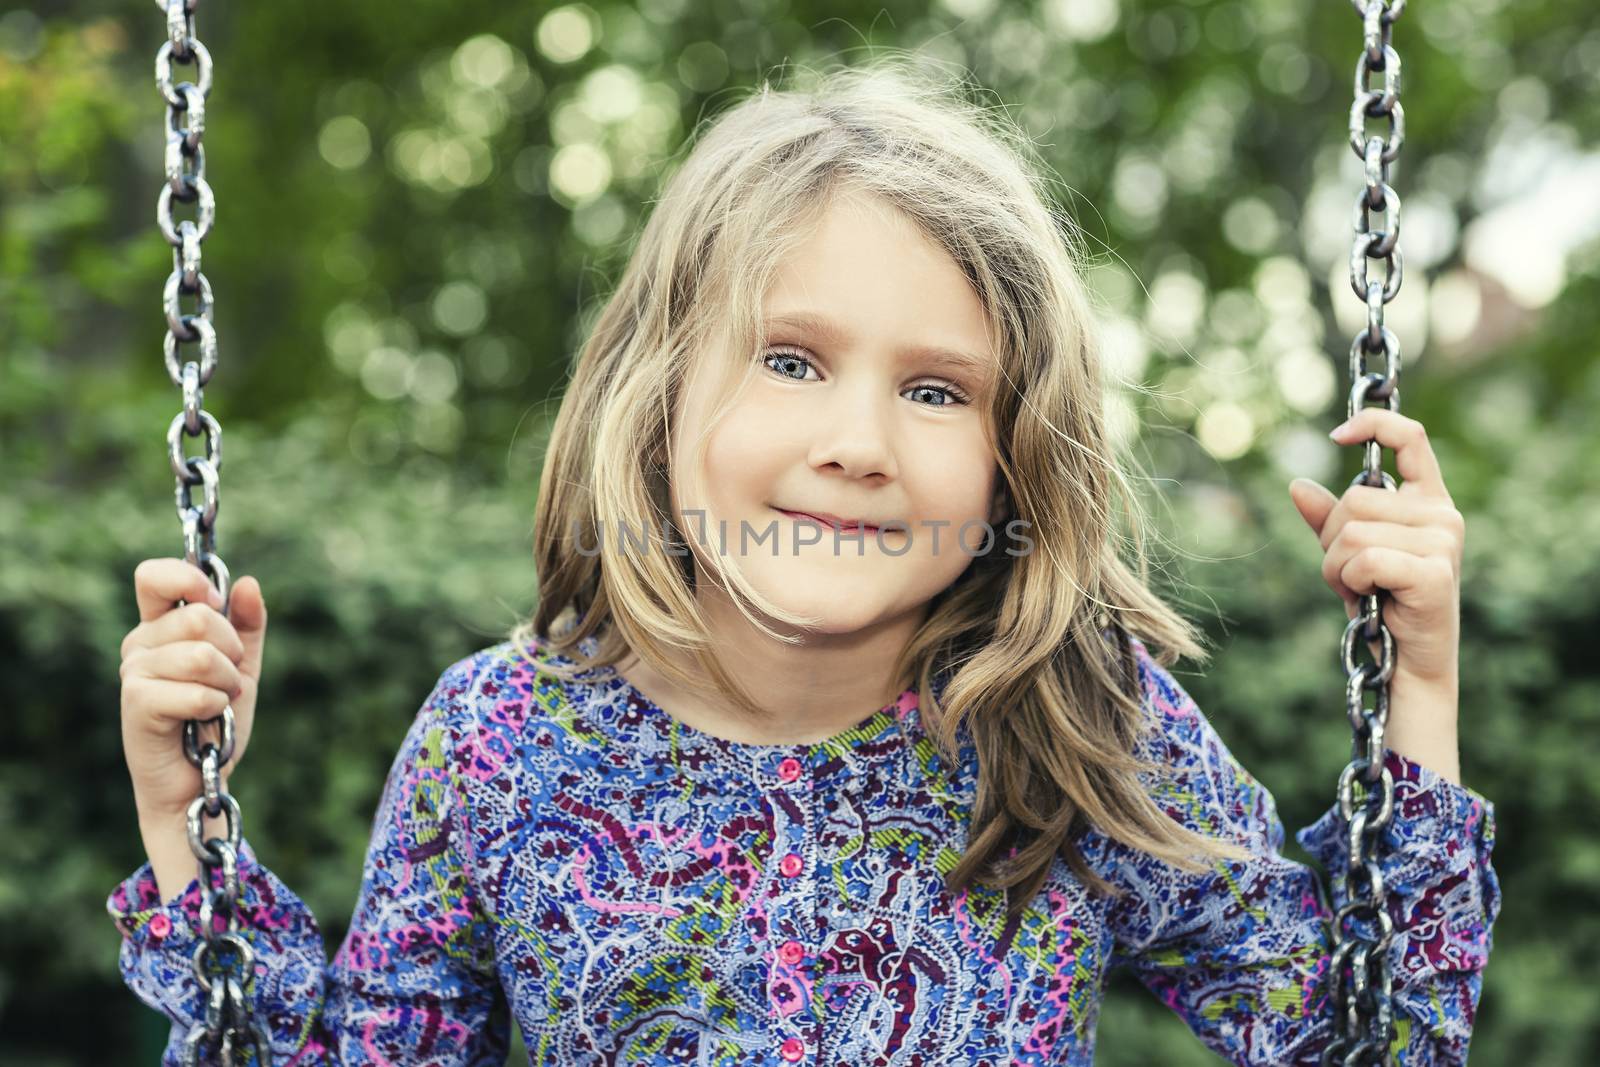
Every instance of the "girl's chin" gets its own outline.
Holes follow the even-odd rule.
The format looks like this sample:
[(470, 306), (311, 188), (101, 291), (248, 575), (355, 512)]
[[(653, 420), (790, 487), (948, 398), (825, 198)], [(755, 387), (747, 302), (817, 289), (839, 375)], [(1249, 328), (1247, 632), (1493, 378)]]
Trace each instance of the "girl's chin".
[(803, 589), (798, 589), (785, 582), (781, 587), (756, 577), (755, 588), (776, 606), (795, 615), (816, 619), (813, 629), (829, 631), (842, 631), (859, 629), (882, 617), (892, 604), (892, 598), (877, 596), (865, 589), (859, 580), (832, 582), (825, 578), (806, 582)]

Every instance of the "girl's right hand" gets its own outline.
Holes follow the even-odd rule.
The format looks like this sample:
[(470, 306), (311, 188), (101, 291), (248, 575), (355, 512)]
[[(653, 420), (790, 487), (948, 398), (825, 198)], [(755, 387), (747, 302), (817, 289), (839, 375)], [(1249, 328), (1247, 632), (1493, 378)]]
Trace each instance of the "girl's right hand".
[[(258, 581), (245, 576), (232, 584), (229, 610), (232, 620), (221, 613), (222, 601), (207, 576), (197, 567), (180, 558), (145, 559), (136, 568), (133, 579), (141, 623), (127, 634), (121, 646), (121, 722), (124, 752), (134, 789), (140, 824), (178, 821), (202, 789), (200, 771), (185, 758), (182, 731), (187, 720), (216, 718), (230, 702), (234, 712), (235, 744), (232, 756), (223, 769), (223, 781), (241, 759), (250, 738), (262, 664), (267, 614)], [(220, 724), (200, 730), (200, 742), (220, 743)]]

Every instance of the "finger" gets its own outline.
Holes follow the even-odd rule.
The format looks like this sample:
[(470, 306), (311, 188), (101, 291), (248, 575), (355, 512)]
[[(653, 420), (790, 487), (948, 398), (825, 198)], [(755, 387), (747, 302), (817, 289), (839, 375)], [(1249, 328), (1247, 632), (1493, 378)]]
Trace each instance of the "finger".
[(221, 598), (204, 572), (184, 559), (172, 558), (145, 559), (135, 569), (135, 592), (141, 621), (150, 621), (170, 611), (180, 599), (190, 602), (209, 603), (219, 610), (223, 607)]
[(201, 684), (147, 676), (135, 676), (128, 679), (124, 689), (128, 707), (138, 714), (170, 722), (213, 719), (223, 714), (231, 699), (228, 692)]
[(1433, 527), (1420, 528), (1391, 523), (1354, 520), (1345, 524), (1340, 536), (1329, 547), (1321, 568), (1324, 580), (1350, 605), (1354, 597), (1370, 593), (1370, 589), (1360, 589), (1350, 585), (1345, 575), (1352, 560), (1360, 553), (1371, 550), (1397, 551), (1410, 558), (1436, 559), (1445, 561), (1453, 577), (1459, 576), (1459, 562), (1448, 533)]
[(1369, 407), (1362, 410), (1330, 433), (1336, 443), (1348, 444), (1375, 439), (1395, 452), (1397, 470), (1405, 486), (1415, 484), (1418, 489), (1429, 495), (1448, 497), (1439, 465), (1423, 424), (1384, 407)]
[(231, 699), (242, 693), (243, 683), (239, 668), (212, 644), (202, 641), (182, 641), (140, 650), (123, 664), (122, 673), (125, 684), (135, 678), (150, 678), (174, 682), (197, 684), (219, 690)]
[(1300, 477), (1292, 480), (1289, 486), (1291, 499), (1304, 520), (1314, 533), (1318, 534), (1325, 549), (1332, 536), (1325, 533), (1328, 520), (1339, 501), (1328, 489), (1311, 479)]
[(172, 610), (150, 622), (142, 623), (124, 637), (121, 654), (125, 661), (138, 649), (150, 649), (175, 643), (201, 641), (210, 643), (235, 664), (244, 664), (247, 651), (242, 637), (232, 622), (209, 604), (191, 603)]
[(230, 594), (229, 620), (241, 641), (243, 655), (240, 661), (241, 668), (253, 677), (260, 678), (268, 616), (259, 582), (252, 576), (243, 576), (235, 583)]
[(1406, 495), (1383, 488), (1355, 484), (1347, 489), (1321, 527), (1319, 538), (1325, 549), (1337, 538), (1346, 524), (1352, 521), (1374, 521), (1401, 525), (1419, 529), (1432, 529), (1447, 533), (1457, 545), (1464, 542), (1464, 519), (1449, 501), (1428, 496)]
[(1340, 572), (1339, 579), (1347, 587), (1363, 597), (1381, 588), (1399, 597), (1404, 594), (1454, 582), (1455, 578), (1447, 562), (1437, 557), (1420, 556), (1394, 548), (1380, 546), (1366, 548), (1351, 557)]

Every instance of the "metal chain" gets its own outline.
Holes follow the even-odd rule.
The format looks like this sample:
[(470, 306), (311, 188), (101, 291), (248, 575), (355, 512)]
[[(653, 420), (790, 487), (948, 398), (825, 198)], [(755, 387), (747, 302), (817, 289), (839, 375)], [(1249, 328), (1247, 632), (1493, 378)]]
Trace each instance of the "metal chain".
[[(174, 255), (174, 269), (164, 284), (163, 307), (167, 323), (163, 352), (169, 377), (182, 392), (183, 410), (167, 428), (167, 453), (176, 481), (176, 499), (187, 561), (212, 578), (227, 612), (230, 598), (230, 571), (215, 550), (214, 536), (219, 502), (221, 435), (219, 422), (203, 408), (203, 390), (217, 367), (217, 339), (212, 323), (212, 289), (201, 269), (201, 245), (213, 227), (216, 200), (205, 176), (203, 137), (206, 100), (213, 80), (210, 54), (194, 33), (196, 0), (154, 0), (166, 15), (167, 38), (155, 57), (156, 81), (166, 105), (165, 182), (158, 197), (157, 222)], [(203, 1017), (185, 1035), (182, 1062), (190, 1067), (213, 1062), (232, 1067), (242, 1049), (252, 1049), (254, 1056), (236, 1062), (269, 1064), (270, 1046), (263, 1027), (250, 1008), (247, 992), (254, 979), (254, 952), (238, 928), (238, 857), (241, 841), (241, 808), (223, 786), (221, 772), (234, 753), (234, 710), (228, 704), (220, 717), (204, 721), (221, 724), (219, 740), (200, 742), (198, 720), (186, 721), (183, 736), (184, 755), (201, 773), (202, 791), (186, 811), (188, 843), (198, 862), (203, 893), (199, 911), (201, 933), (192, 958), (194, 973), (207, 999)], [(198, 220), (173, 221), (173, 201), (197, 204)], [(226, 836), (204, 840), (204, 818), (223, 816)], [(183, 437), (204, 437), (205, 456), (185, 457)], [(199, 342), (200, 362), (178, 362), (178, 345)], [(196, 82), (173, 83), (174, 64), (196, 67)], [(184, 314), (179, 295), (197, 297), (197, 314)], [(204, 506), (195, 506), (192, 489), (203, 487)], [(216, 918), (223, 918), (225, 930), (216, 930)]]
[[(1338, 804), (1347, 829), (1348, 858), (1344, 876), (1349, 901), (1335, 915), (1329, 973), (1340, 1032), (1321, 1054), (1320, 1067), (1387, 1065), (1395, 1034), (1389, 952), (1394, 926), (1386, 908), (1384, 879), (1379, 866), (1384, 830), (1392, 818), (1394, 787), (1392, 775), (1382, 762), (1389, 705), (1389, 683), (1396, 665), (1395, 643), (1381, 616), (1381, 589), (1360, 599), (1359, 610), (1343, 632), (1340, 661), (1346, 674), (1346, 707), (1353, 731), (1352, 758), (1338, 780)], [(1398, 294), (1402, 276), (1399, 198), (1389, 183), (1389, 165), (1397, 158), (1404, 138), (1404, 113), (1400, 103), (1401, 61), (1391, 43), (1391, 27), (1404, 10), (1406, 0), (1350, 0), (1364, 23), (1364, 47), (1357, 62), (1349, 123), (1350, 145), (1365, 166), (1365, 185), (1357, 197), (1353, 218), (1355, 235), (1349, 261), (1351, 287), (1367, 308), (1367, 326), (1356, 334), (1349, 351), (1351, 385), (1346, 416), (1353, 417), (1371, 402), (1385, 402), (1391, 411), (1399, 412), (1400, 343), (1384, 323), (1384, 306)], [(1366, 440), (1364, 469), (1349, 484), (1396, 489), (1395, 481), (1383, 468), (1379, 441)], [(1356, 664), (1357, 637), (1382, 650), (1380, 662)], [(1388, 119), (1388, 139), (1366, 134), (1367, 117)], [(1384, 279), (1368, 280), (1368, 259), (1385, 261)], [(1368, 371), (1367, 356), (1385, 354), (1384, 373)], [(1376, 690), (1375, 708), (1363, 707), (1363, 690)], [(1382, 211), (1385, 229), (1373, 230), (1371, 213)], [(1373, 73), (1383, 74), (1383, 89), (1369, 88)], [(1356, 793), (1358, 777), (1363, 796), (1359, 808)], [(1348, 926), (1352, 919), (1364, 924), (1363, 929)], [(1377, 936), (1365, 934), (1375, 923)]]

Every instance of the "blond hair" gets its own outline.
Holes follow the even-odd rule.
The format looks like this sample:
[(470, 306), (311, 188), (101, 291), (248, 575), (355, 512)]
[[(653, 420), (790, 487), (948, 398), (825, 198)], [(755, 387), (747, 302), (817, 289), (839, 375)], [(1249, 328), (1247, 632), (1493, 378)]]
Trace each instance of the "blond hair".
[[(1007, 513), (1030, 524), (1031, 553), (982, 556), (937, 597), (896, 664), (897, 677), (919, 688), (923, 720), (945, 754), (955, 759), (962, 722), (974, 741), (980, 767), (967, 851), (945, 880), (952, 893), (974, 882), (1005, 890), (1014, 916), (1039, 892), (1058, 853), (1093, 892), (1118, 892), (1088, 868), (1075, 843), (1086, 827), (1187, 870), (1247, 855), (1233, 844), (1189, 831), (1158, 807), (1136, 775), (1157, 767), (1135, 754), (1148, 725), (1130, 634), (1158, 648), (1156, 661), (1207, 657), (1202, 634), (1150, 589), (1146, 521), (1105, 429), (1100, 352), (1081, 264), (1082, 238), (1069, 219), (1056, 215), (1031, 143), (1006, 117), (893, 55), (858, 66), (801, 75), (809, 86), (753, 91), (706, 126), (669, 177), (619, 281), (582, 349), (548, 443), (533, 528), (540, 603), (511, 639), (541, 643), (590, 667), (615, 665), (635, 651), (681, 685), (712, 684), (739, 708), (760, 710), (720, 664), (694, 593), (695, 573), (722, 586), (751, 623), (782, 641), (751, 609), (799, 627), (807, 623), (764, 599), (734, 567), (696, 553), (626, 551), (603, 531), (673, 529), (669, 464), (681, 386), (703, 353), (739, 353), (745, 381), (755, 368), (763, 297), (781, 260), (840, 192), (863, 193), (899, 209), (959, 265), (983, 304), (1001, 371), (982, 414), (995, 446)], [(693, 427), (698, 464), (709, 429), (738, 392), (740, 365), (729, 360), (709, 425)], [(937, 704), (931, 679), (955, 668)], [(593, 636), (598, 655), (585, 658), (577, 643)], [(1138, 573), (1119, 558), (1118, 546), (1130, 546)], [(668, 648), (697, 666), (680, 672)]]

